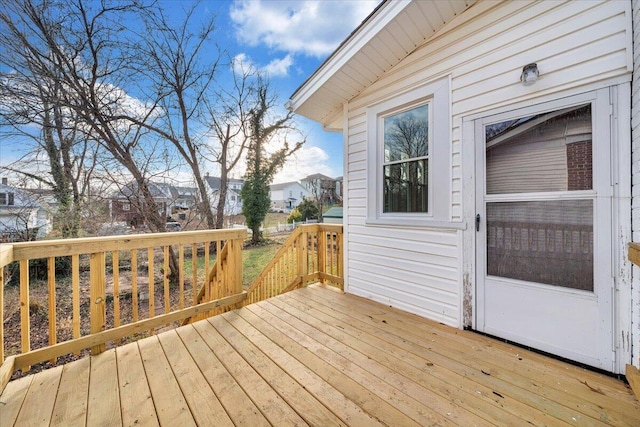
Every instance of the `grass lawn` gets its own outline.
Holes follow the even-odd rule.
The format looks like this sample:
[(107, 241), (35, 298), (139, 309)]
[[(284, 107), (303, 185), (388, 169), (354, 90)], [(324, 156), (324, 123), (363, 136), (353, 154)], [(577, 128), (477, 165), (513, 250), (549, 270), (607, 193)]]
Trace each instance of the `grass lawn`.
[(267, 264), (271, 260), (282, 245), (282, 242), (275, 242), (271, 244), (263, 246), (253, 247), (243, 249), (243, 287), (245, 290), (250, 286), (252, 282), (262, 271)]
[[(271, 260), (282, 245), (282, 239), (270, 240), (270, 243), (259, 246), (254, 246), (243, 248), (242, 252), (243, 262), (243, 289), (247, 289), (256, 277), (261, 273), (264, 268)], [(197, 265), (198, 277), (203, 278), (205, 273), (204, 264), (204, 256), (200, 255), (197, 259)], [(192, 273), (192, 259), (186, 258), (184, 265), (185, 276), (190, 278)], [(216, 255), (212, 254), (210, 260), (210, 268), (215, 264)]]

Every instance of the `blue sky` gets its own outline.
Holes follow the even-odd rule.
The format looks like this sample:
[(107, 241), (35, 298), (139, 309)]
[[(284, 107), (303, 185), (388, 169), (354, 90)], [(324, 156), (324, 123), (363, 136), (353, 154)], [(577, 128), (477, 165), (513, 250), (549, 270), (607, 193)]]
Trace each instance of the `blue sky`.
[[(210, 51), (215, 55), (214, 43), (236, 60), (268, 73), (272, 89), (277, 95), (282, 109), (292, 93), (301, 85), (378, 4), (380, 0), (317, 0), (289, 1), (267, 0), (204, 0), (198, 6), (198, 16), (207, 17), (216, 15), (216, 28)], [(297, 117), (297, 124), (306, 136), (307, 142), (274, 178), (275, 183), (297, 180), (315, 172), (334, 177), (341, 176), (343, 164), (342, 134), (324, 132), (320, 126), (302, 117)], [(184, 11), (193, 7), (193, 1), (160, 0), (159, 4), (178, 19)], [(19, 149), (7, 147), (6, 140), (0, 150), (0, 164), (7, 164), (20, 156)], [(231, 71), (230, 67), (220, 71), (219, 78), (229, 78)], [(241, 176), (243, 171), (236, 171), (233, 176)]]
[[(357, 0), (353, 1), (321, 0), (317, 1), (267, 1), (251, 0), (205, 3), (211, 6), (215, 4), (219, 7), (217, 20), (220, 32), (225, 35), (224, 43), (237, 58), (269, 73), (272, 86), (279, 94), (280, 101), (283, 105), (292, 93), (299, 87), (376, 6), (378, 1)], [(341, 176), (343, 164), (342, 134), (324, 132), (320, 126), (300, 116), (299, 122), (307, 136), (307, 145), (285, 167), (276, 177), (275, 182), (283, 182), (302, 178), (308, 174), (321, 173), (334, 177)]]

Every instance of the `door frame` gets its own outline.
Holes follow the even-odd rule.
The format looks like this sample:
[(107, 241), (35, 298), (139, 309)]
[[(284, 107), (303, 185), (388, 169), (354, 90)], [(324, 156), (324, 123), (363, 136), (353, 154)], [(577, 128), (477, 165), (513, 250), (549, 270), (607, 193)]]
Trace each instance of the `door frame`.
[[(573, 89), (545, 95), (508, 105), (502, 104), (487, 107), (461, 118), (462, 193), (463, 211), (466, 227), (459, 242), (462, 246), (461, 275), (461, 326), (477, 330), (476, 307), (478, 296), (476, 275), (477, 270), (475, 218), (476, 212), (476, 150), (475, 121), (482, 118), (523, 109), (527, 107), (544, 105), (545, 110), (568, 103), (567, 98), (587, 96), (595, 90), (608, 90), (612, 108), (610, 112), (611, 136), (611, 175), (613, 197), (612, 204), (612, 232), (613, 240), (611, 257), (612, 261), (611, 266), (614, 284), (613, 299), (613, 339), (615, 352), (612, 373), (623, 373), (627, 363), (637, 362), (640, 357), (640, 346), (632, 347), (632, 343), (638, 340), (640, 334), (632, 332), (632, 318), (640, 318), (640, 307), (632, 308), (632, 299), (636, 305), (640, 302), (640, 289), (636, 288), (632, 295), (632, 267), (626, 256), (628, 242), (631, 241), (631, 177), (630, 171), (631, 147), (631, 133), (629, 127), (631, 116), (631, 88), (629, 82), (621, 83), (614, 86), (589, 87), (589, 92), (585, 93), (586, 88)], [(639, 283), (638, 277), (634, 277), (634, 286)]]

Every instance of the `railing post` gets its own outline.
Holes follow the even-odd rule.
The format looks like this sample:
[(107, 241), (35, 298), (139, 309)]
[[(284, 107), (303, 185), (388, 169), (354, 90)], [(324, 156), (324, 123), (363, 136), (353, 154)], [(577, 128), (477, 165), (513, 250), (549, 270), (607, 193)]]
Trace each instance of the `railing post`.
[(230, 248), (234, 250), (231, 252), (233, 257), (235, 266), (233, 270), (232, 269), (232, 274), (235, 274), (234, 281), (234, 287), (232, 292), (230, 295), (241, 293), (243, 290), (243, 269), (242, 254), (243, 240), (233, 240), (230, 242), (234, 245)]
[[(106, 274), (105, 267), (105, 252), (90, 254), (90, 333), (93, 334), (105, 330), (105, 319), (106, 315), (105, 300), (106, 296), (105, 291)], [(91, 348), (92, 356), (105, 351), (105, 344), (99, 344)]]

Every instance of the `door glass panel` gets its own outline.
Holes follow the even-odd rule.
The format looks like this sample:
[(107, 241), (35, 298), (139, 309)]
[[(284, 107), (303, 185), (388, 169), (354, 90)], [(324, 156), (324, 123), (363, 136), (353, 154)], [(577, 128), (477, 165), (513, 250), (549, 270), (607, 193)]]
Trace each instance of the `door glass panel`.
[(495, 276), (589, 291), (594, 290), (593, 272), (593, 200), (555, 200), (547, 201), (487, 202), (487, 275)]
[(581, 106), (572, 107), (527, 117), (492, 124), (485, 127), (486, 152), (486, 194), (496, 194), (592, 190), (592, 135), (591, 104)]

